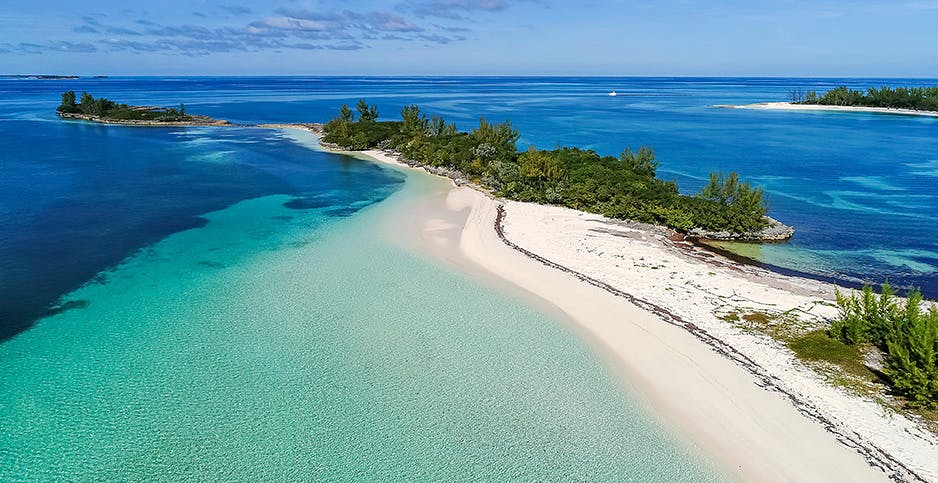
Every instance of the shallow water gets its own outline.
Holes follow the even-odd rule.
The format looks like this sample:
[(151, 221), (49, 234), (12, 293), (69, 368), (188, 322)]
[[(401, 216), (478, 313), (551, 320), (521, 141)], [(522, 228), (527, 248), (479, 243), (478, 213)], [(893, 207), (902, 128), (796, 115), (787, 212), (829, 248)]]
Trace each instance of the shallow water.
[(592, 354), (556, 321), (384, 240), (381, 227), (405, 197), (422, 195), (419, 183), (410, 182), (387, 201), (349, 214), (333, 205), (289, 209), (297, 198), (285, 195), (261, 196), (206, 215), (207, 224), (165, 237), (66, 297), (78, 307), (47, 318), (0, 346), (0, 480), (100, 479), (373, 480), (542, 479), (606, 481), (716, 481), (726, 479), (708, 462), (672, 438), (636, 405)]

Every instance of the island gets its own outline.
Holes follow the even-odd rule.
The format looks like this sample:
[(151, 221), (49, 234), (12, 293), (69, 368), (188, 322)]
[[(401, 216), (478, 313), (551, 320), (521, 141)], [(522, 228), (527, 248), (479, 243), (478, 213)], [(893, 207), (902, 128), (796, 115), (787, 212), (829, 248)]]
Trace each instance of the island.
[(334, 149), (359, 151), (373, 149), (389, 150), (408, 165), (425, 167), (428, 171), (450, 177), (460, 184), (469, 183), (506, 199), (562, 206), (619, 219), (664, 226), (694, 238), (753, 241), (782, 241), (790, 238), (795, 230), (769, 217), (762, 189), (741, 181), (737, 173), (711, 173), (708, 184), (696, 195), (681, 194), (675, 181), (663, 180), (656, 176), (658, 162), (652, 148), (626, 149), (617, 157), (600, 155), (594, 151), (571, 147), (542, 150), (532, 147), (522, 153), (515, 147), (520, 133), (507, 121), (497, 125), (480, 118), (478, 127), (469, 132), (459, 131), (456, 126), (437, 116), (426, 117), (416, 105), (403, 107), (401, 121), (378, 121), (378, 109), (362, 100), (357, 105), (358, 119), (347, 105), (343, 105), (338, 116), (323, 126), (323, 144)]
[(0, 78), (13, 79), (20, 79), (43, 80), (70, 80), (79, 79), (81, 76), (73, 75), (59, 75), (37, 74), (16, 74), (12, 75), (0, 75)]
[(880, 88), (869, 88), (866, 92), (839, 86), (820, 95), (815, 91), (806, 91), (797, 88), (790, 91), (788, 101), (780, 102), (766, 102), (742, 105), (718, 105), (714, 107), (728, 108), (815, 111), (836, 111), (859, 112), (917, 116), (938, 117), (938, 87), (902, 87), (892, 88), (884, 86)]
[(133, 106), (125, 104), (120, 104), (105, 98), (96, 98), (84, 91), (78, 100), (74, 91), (67, 91), (61, 94), (61, 102), (56, 111), (57, 115), (62, 118), (110, 124), (145, 126), (223, 126), (230, 125), (229, 121), (215, 119), (207, 116), (187, 114), (184, 104), (180, 104), (178, 108), (169, 108), (153, 106)]

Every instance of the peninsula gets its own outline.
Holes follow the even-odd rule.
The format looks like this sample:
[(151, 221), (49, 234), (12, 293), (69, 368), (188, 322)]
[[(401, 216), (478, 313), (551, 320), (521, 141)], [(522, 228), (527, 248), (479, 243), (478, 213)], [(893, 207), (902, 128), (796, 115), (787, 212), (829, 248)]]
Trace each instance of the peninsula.
[(152, 106), (133, 106), (125, 104), (120, 104), (105, 98), (95, 98), (87, 92), (83, 92), (79, 100), (74, 91), (67, 91), (62, 94), (62, 101), (56, 111), (58, 116), (67, 119), (81, 120), (109, 124), (145, 126), (221, 126), (230, 125), (228, 121), (215, 119), (207, 116), (187, 114), (183, 103), (177, 108), (167, 108)]
[(789, 93), (790, 100), (781, 102), (767, 102), (743, 105), (718, 105), (714, 107), (727, 108), (782, 110), (862, 112), (899, 115), (938, 117), (938, 87), (903, 87), (895, 88), (883, 87), (879, 89), (871, 88), (865, 92), (841, 86), (830, 90), (821, 95), (814, 91), (806, 92), (796, 89)]
[(357, 121), (349, 106), (343, 105), (338, 116), (324, 125), (323, 141), (332, 147), (357, 151), (373, 149), (391, 150), (411, 165), (424, 166), (445, 174), (460, 183), (467, 181), (507, 199), (562, 206), (615, 218), (665, 226), (695, 238), (756, 241), (781, 241), (791, 237), (794, 229), (768, 217), (762, 189), (741, 181), (736, 173), (711, 173), (709, 182), (699, 194), (690, 196), (679, 193), (676, 182), (663, 180), (656, 176), (658, 162), (652, 149), (644, 146), (635, 151), (626, 148), (619, 157), (601, 156), (594, 151), (571, 147), (560, 147), (553, 150), (539, 150), (533, 147), (520, 153), (515, 146), (520, 134), (508, 121), (497, 125), (480, 118), (478, 127), (469, 132), (462, 132), (441, 117), (426, 117), (415, 104), (401, 110), (402, 121), (379, 121), (377, 108), (359, 100)]

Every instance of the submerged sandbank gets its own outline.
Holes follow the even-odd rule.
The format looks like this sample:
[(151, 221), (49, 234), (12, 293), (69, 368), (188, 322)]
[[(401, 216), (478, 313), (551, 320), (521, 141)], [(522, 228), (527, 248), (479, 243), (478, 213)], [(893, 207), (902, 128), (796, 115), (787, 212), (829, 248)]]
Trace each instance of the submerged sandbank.
[(808, 104), (793, 104), (789, 102), (765, 102), (743, 105), (715, 105), (714, 107), (720, 108), (743, 109), (774, 110), (799, 111), (822, 112), (843, 112), (866, 113), (932, 117), (938, 117), (938, 112), (906, 109), (875, 107), (855, 106), (843, 106)]
[[(779, 343), (718, 318), (732, 308), (800, 311), (812, 318), (831, 317), (833, 286), (784, 276), (710, 257), (688, 246), (678, 247), (665, 236), (575, 210), (524, 203), (498, 201), (468, 187), (454, 187), (444, 180), (441, 194), (420, 201), (406, 212), (422, 214), (407, 221), (407, 230), (395, 219), (395, 232), (417, 247), (481, 277), (525, 293), (535, 303), (561, 311), (571, 323), (619, 373), (624, 384), (635, 388), (664, 422), (744, 479), (757, 481), (824, 480), (875, 481), (888, 477), (906, 480), (938, 478), (934, 453), (938, 438), (904, 416), (888, 413), (875, 403), (836, 389), (798, 361)], [(378, 151), (363, 153), (380, 162), (399, 165), (395, 159)], [(500, 204), (504, 210), (501, 239), (495, 228)]]

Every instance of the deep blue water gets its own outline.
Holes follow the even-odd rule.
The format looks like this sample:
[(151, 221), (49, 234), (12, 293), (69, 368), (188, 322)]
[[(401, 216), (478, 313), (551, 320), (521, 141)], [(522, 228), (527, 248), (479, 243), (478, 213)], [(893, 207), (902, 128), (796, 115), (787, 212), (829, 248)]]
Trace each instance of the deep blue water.
[(125, 128), (61, 121), (49, 114), (48, 85), (10, 82), (0, 85), (0, 90), (11, 88), (18, 94), (2, 93), (5, 100), (0, 107), (0, 237), (0, 341), (30, 326), (39, 317), (70, 306), (56, 307), (57, 298), (91, 280), (127, 256), (175, 232), (203, 225), (202, 214), (224, 208), (242, 200), (272, 194), (287, 194), (299, 197), (287, 205), (296, 209), (330, 207), (334, 216), (347, 216), (368, 203), (382, 199), (403, 181), (397, 176), (367, 163), (314, 151), (276, 130), (189, 128)]
[[(734, 171), (766, 188), (772, 216), (796, 227), (796, 236), (788, 244), (742, 248), (748, 255), (775, 266), (851, 281), (891, 281), (921, 288), (930, 296), (938, 296), (938, 119), (870, 114), (776, 112), (718, 109), (712, 105), (783, 100), (791, 88), (824, 90), (841, 84), (860, 88), (885, 85), (938, 85), (938, 80), (903, 79), (571, 78), (113, 78), (73, 80), (0, 80), (0, 282), (0, 340), (26, 328), (62, 294), (86, 282), (131, 253), (167, 235), (203, 223), (198, 216), (248, 198), (277, 193), (306, 195), (296, 208), (335, 204), (335, 215), (348, 214), (360, 200), (379, 200), (401, 181), (368, 164), (311, 151), (276, 131), (229, 128), (146, 129), (96, 126), (58, 120), (53, 113), (61, 90), (87, 91), (131, 104), (186, 104), (187, 110), (239, 122), (317, 122), (333, 117), (339, 106), (362, 97), (378, 105), (384, 118), (395, 118), (403, 104), (417, 103), (429, 113), (441, 114), (467, 130), (480, 115), (495, 121), (510, 119), (522, 133), (520, 147), (571, 144), (614, 155), (627, 146), (651, 145), (657, 152), (662, 176), (676, 179), (684, 192), (698, 191), (710, 170)], [(614, 88), (621, 96), (606, 96)]]

